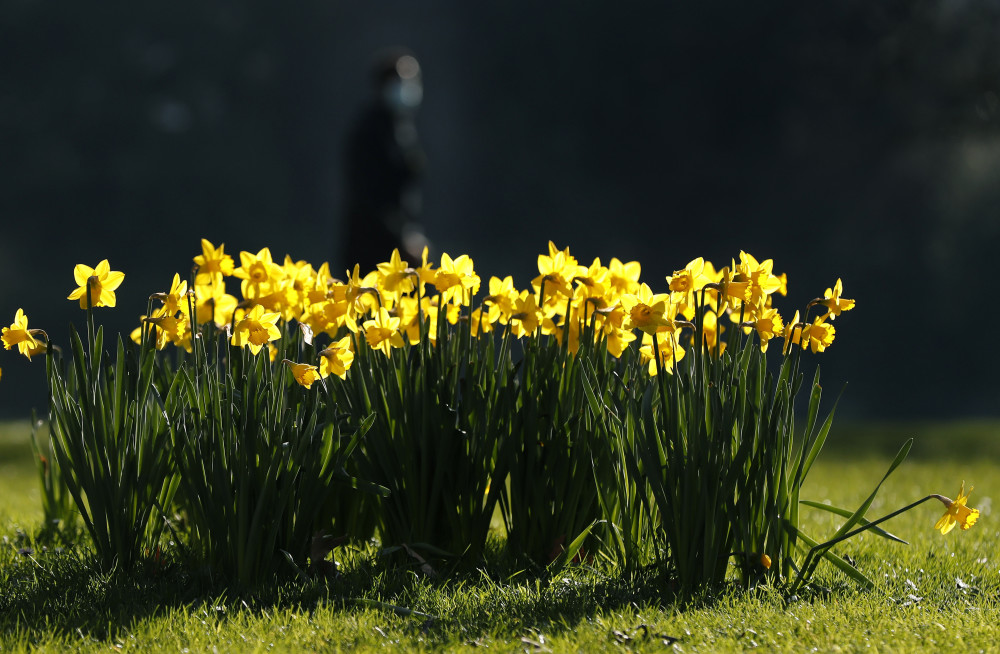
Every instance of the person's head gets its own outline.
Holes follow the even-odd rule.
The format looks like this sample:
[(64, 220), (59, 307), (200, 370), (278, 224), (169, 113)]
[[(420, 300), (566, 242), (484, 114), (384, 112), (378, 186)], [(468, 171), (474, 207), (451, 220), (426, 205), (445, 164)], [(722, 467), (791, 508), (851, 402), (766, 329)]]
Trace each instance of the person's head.
[(372, 71), (376, 88), (382, 103), (395, 113), (414, 112), (422, 102), (423, 92), (420, 64), (412, 53), (404, 49), (397, 48), (382, 53), (377, 57)]

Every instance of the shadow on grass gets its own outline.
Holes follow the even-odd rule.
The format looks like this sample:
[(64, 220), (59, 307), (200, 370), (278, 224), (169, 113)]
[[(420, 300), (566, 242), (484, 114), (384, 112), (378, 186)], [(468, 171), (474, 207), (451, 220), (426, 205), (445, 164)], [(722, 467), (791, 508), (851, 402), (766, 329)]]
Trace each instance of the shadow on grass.
[(342, 573), (331, 581), (293, 576), (269, 581), (250, 591), (240, 592), (190, 573), (190, 568), (177, 563), (142, 568), (133, 574), (101, 573), (88, 549), (71, 545), (43, 547), (30, 538), (10, 538), (0, 552), (0, 633), (26, 638), (30, 643), (44, 638), (109, 640), (120, 637), (139, 621), (172, 614), (177, 609), (186, 614), (231, 615), (246, 612), (256, 615), (281, 609), (311, 613), (324, 606), (343, 616), (373, 611), (403, 617), (403, 630), (419, 630), (425, 637), (445, 643), (458, 634), (521, 634), (535, 629), (553, 633), (569, 630), (598, 614), (618, 611), (626, 607), (677, 606), (669, 580), (653, 569), (626, 576), (589, 567), (572, 567), (553, 577), (516, 570), (510, 561), (500, 557), (488, 560), (482, 568), (455, 571), (433, 578), (407, 565), (388, 565), (367, 552), (343, 553)]

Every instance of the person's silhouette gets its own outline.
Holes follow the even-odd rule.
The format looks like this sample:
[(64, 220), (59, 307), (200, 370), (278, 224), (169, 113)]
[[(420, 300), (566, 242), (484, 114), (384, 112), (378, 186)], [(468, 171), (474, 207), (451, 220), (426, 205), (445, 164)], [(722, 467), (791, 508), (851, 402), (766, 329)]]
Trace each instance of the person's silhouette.
[(375, 96), (359, 117), (348, 140), (346, 155), (346, 203), (347, 237), (342, 260), (351, 268), (358, 263), (363, 274), (375, 268), (376, 264), (389, 259), (393, 248), (398, 248), (403, 257), (412, 263), (419, 260), (427, 241), (417, 221), (421, 202), (419, 183), (425, 164), (414, 121), (415, 113), (422, 101), (423, 93), (420, 65), (412, 54), (403, 50), (395, 50), (378, 57), (373, 68)]

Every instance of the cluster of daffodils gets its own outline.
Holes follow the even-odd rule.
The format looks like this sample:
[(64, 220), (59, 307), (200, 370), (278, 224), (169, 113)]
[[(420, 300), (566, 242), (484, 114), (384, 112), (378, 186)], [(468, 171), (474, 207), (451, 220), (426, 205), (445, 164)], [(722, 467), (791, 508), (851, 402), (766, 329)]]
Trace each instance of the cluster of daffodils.
[[(474, 306), (481, 284), (470, 257), (442, 255), (439, 266), (428, 261), (426, 250), (418, 266), (401, 259), (398, 251), (363, 277), (357, 266), (342, 280), (333, 276), (326, 262), (317, 268), (287, 256), (281, 264), (275, 262), (268, 248), (239, 254), (239, 267), (223, 247), (202, 239), (202, 254), (194, 257), (197, 271), (191, 288), (176, 273), (168, 290), (152, 296), (160, 305), (141, 321), (153, 326), (158, 350), (172, 344), (191, 352), (193, 325), (214, 324), (219, 330), (231, 329), (231, 344), (258, 352), (266, 346), (274, 357), (273, 342), (282, 337), (281, 326), (296, 322), (315, 334), (327, 334), (331, 341), (315, 363), (288, 362), (296, 380), (306, 386), (331, 374), (344, 378), (354, 359), (355, 336), (385, 354), (425, 338), (435, 342), (439, 315), (450, 324), (469, 319), (474, 335), (507, 328), (515, 338), (550, 335), (576, 353), (587, 327), (616, 359), (641, 334), (639, 352), (652, 375), (671, 370), (696, 340), (695, 324), (710, 352), (721, 353), (727, 344), (721, 339), (726, 319), (748, 334), (755, 333), (764, 352), (773, 338), (783, 338), (785, 353), (794, 345), (820, 353), (834, 341), (834, 319), (856, 303), (843, 297), (841, 280), (806, 307), (822, 309), (811, 321), (801, 321), (799, 311), (787, 322), (771, 304), (774, 294), (787, 294), (787, 277), (774, 274), (772, 260), (759, 261), (745, 252), (722, 269), (699, 257), (666, 278), (666, 292), (656, 293), (640, 279), (640, 264), (612, 258), (607, 267), (597, 258), (589, 266), (580, 264), (567, 248), (560, 250), (550, 241), (548, 254), (538, 256), (538, 274), (527, 289), (516, 289), (511, 276), (489, 279), (486, 295)], [(125, 278), (104, 260), (95, 269), (79, 264), (73, 272), (78, 287), (68, 296), (83, 308), (116, 305), (114, 292)], [(13, 325), (3, 330), (3, 343), (8, 349), (15, 345), (28, 357), (45, 349), (20, 309)], [(232, 279), (239, 281), (239, 296), (227, 292)], [(142, 339), (142, 327), (131, 333), (136, 343)]]
[[(575, 354), (588, 337), (617, 359), (638, 339), (638, 352), (651, 375), (672, 371), (688, 348), (702, 346), (707, 354), (721, 355), (727, 344), (722, 337), (728, 323), (732, 334), (754, 336), (765, 353), (772, 339), (783, 339), (783, 354), (795, 347), (821, 353), (835, 340), (834, 319), (855, 307), (855, 301), (844, 298), (841, 279), (786, 322), (771, 302), (776, 295), (787, 295), (787, 277), (774, 273), (772, 260), (759, 261), (745, 251), (721, 269), (700, 257), (666, 277), (665, 292), (656, 293), (640, 279), (640, 263), (611, 259), (607, 267), (597, 258), (588, 267), (550, 242), (548, 254), (538, 256), (538, 274), (525, 289), (516, 288), (511, 277), (491, 277), (480, 300), (481, 281), (470, 257), (442, 255), (439, 265), (428, 261), (426, 249), (419, 264), (409, 264), (394, 250), (388, 260), (363, 276), (357, 265), (340, 280), (332, 275), (326, 262), (317, 268), (287, 256), (281, 264), (275, 262), (268, 248), (239, 254), (239, 266), (224, 250), (203, 239), (191, 287), (175, 273), (169, 290), (151, 295), (151, 304), (158, 302), (132, 334), (133, 340), (153, 339), (158, 350), (170, 344), (191, 352), (193, 336), (208, 328), (227, 333), (232, 346), (249, 348), (254, 355), (267, 347), (273, 361), (278, 350), (274, 345), (294, 322), (309, 338), (325, 333), (327, 345), (317, 351), (317, 361), (283, 361), (299, 384), (307, 388), (331, 375), (345, 379), (355, 359), (356, 348), (366, 346), (390, 357), (393, 350), (415, 345), (425, 338), (433, 345), (446, 327), (465, 319), (475, 337), (503, 330), (515, 338), (551, 337)], [(77, 287), (67, 296), (85, 309), (116, 306), (115, 291), (125, 278), (104, 259), (94, 268), (79, 263), (73, 272)], [(24, 310), (18, 309), (11, 325), (2, 329), (2, 343), (7, 351), (15, 347), (28, 359), (47, 350), (48, 338), (43, 330), (30, 328)], [(964, 483), (956, 501), (934, 494), (948, 509), (934, 527), (945, 535), (957, 525), (966, 530), (978, 521), (979, 511), (967, 507)]]

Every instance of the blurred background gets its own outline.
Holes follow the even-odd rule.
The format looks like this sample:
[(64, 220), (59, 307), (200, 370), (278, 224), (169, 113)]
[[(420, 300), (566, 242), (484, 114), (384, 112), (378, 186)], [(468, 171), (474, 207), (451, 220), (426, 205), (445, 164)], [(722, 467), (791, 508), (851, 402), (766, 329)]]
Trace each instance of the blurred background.
[[(637, 260), (654, 291), (666, 289), (665, 276), (701, 255), (722, 266), (743, 249), (790, 275), (790, 294), (777, 305), (787, 317), (840, 278), (858, 309), (837, 319), (837, 340), (819, 360), (829, 397), (849, 382), (837, 415), (860, 419), (980, 417), (1000, 415), (995, 334), (1000, 304), (991, 294), (1000, 224), (1000, 3), (995, 0), (841, 1), (834, 3), (590, 3), (513, 1), (495, 4), (440, 1), (379, 3), (176, 0), (170, 3), (1, 0), (5, 36), (0, 41), (0, 322), (9, 326), (18, 307), (59, 343), (68, 343), (67, 323), (84, 317), (69, 295), (74, 264), (107, 260), (126, 275), (115, 309), (99, 310), (98, 318), (111, 333), (131, 331), (152, 292), (166, 291), (175, 272), (187, 277), (203, 236), (233, 255), (269, 246), (274, 254), (344, 268), (344, 151), (351, 126), (372, 93), (369, 68), (379, 48), (405, 44), (422, 64), (424, 99), (415, 120), (426, 158), (421, 217), (433, 255), (468, 253), (482, 276), (512, 274), (518, 287), (527, 286), (550, 239), (588, 265), (593, 258)], [(0, 351), (0, 417), (25, 418), (32, 407), (46, 411), (44, 362)]]

